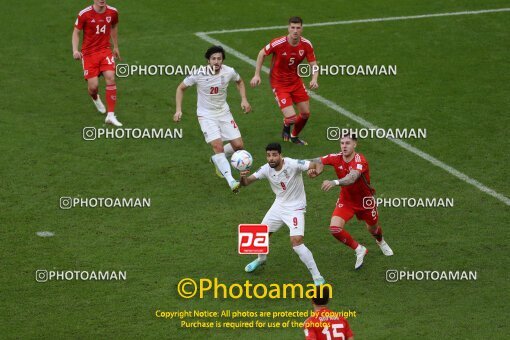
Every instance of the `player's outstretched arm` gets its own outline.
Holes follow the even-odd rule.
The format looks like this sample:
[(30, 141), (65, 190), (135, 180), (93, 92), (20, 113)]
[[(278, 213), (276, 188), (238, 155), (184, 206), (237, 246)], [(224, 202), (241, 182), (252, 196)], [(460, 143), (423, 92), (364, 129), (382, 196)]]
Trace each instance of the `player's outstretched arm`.
[(251, 107), (247, 99), (246, 92), (246, 88), (243, 80), (240, 77), (239, 81), (236, 82), (236, 85), (241, 97), (241, 107), (244, 113), (248, 113), (251, 111)]
[(248, 176), (250, 172), (251, 171), (247, 170), (245, 171), (241, 171), (240, 174), (240, 180), (241, 186), (247, 186), (256, 181), (257, 179), (258, 178), (253, 175)]
[(318, 82), (318, 76), (319, 74), (316, 61), (314, 61), (309, 63), (311, 67), (312, 71), (312, 79), (309, 84), (310, 89), (316, 89), (319, 87)]
[(182, 102), (185, 90), (187, 89), (187, 86), (183, 83), (181, 82), (176, 91), (176, 111), (173, 117), (173, 121), (178, 123), (181, 119), (182, 115)]
[(111, 38), (113, 45), (113, 51), (112, 51), (115, 58), (116, 59), (121, 60), (121, 58), (118, 45), (118, 23), (114, 25), (112, 25), (111, 32)]
[(336, 180), (327, 180), (323, 181), (321, 188), (324, 191), (329, 191), (332, 187), (337, 186), (347, 186), (353, 184), (361, 176), (361, 172), (360, 172), (356, 170), (351, 170), (346, 176), (340, 179)]
[(253, 87), (260, 85), (261, 81), (260, 73), (262, 68), (263, 63), (266, 55), (264, 49), (265, 48), (261, 49), (257, 57), (255, 71), (255, 73), (253, 77), (250, 82), (250, 85)]
[(78, 47), (80, 39), (80, 29), (79, 31), (76, 27), (73, 29), (72, 38), (72, 43), (73, 57), (75, 60), (79, 60), (82, 58), (82, 54), (81, 53), (78, 49)]
[(310, 165), (309, 169), (307, 173), (310, 178), (314, 178), (318, 176), (322, 173), (324, 169), (324, 165), (322, 162), (321, 158), (319, 157), (320, 158), (315, 158), (310, 160)]

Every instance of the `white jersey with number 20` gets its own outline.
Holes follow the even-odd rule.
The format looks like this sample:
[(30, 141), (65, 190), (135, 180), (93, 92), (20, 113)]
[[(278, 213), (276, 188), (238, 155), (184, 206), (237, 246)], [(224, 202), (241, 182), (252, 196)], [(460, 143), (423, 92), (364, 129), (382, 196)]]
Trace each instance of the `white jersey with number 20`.
[(204, 68), (186, 77), (182, 82), (188, 87), (195, 85), (197, 86), (197, 115), (200, 117), (215, 118), (230, 113), (229, 106), (227, 102), (227, 88), (230, 81), (238, 81), (241, 79), (238, 73), (231, 67), (224, 65), (222, 65), (218, 74), (211, 75), (208, 68)]

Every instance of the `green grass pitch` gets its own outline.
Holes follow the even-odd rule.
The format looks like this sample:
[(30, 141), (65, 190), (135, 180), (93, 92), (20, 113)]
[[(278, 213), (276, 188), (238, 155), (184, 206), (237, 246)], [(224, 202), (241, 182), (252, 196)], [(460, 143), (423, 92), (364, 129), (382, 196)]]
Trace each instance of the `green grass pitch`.
[[(310, 283), (309, 274), (291, 248), (285, 228), (272, 237), (269, 264), (251, 276), (242, 269), (253, 257), (237, 255), (237, 224), (260, 222), (275, 197), (264, 180), (232, 196), (223, 180), (216, 178), (209, 160), (212, 150), (203, 140), (195, 114), (195, 88), (185, 93), (182, 123), (174, 124), (175, 90), (182, 76), (136, 76), (117, 79), (118, 94), (117, 115), (126, 127), (183, 128), (182, 140), (101, 140), (90, 142), (82, 140), (82, 127), (103, 127), (104, 121), (87, 96), (80, 63), (72, 60), (71, 33), (76, 14), (91, 1), (52, 2), (28, 0), (14, 3), (0, 13), (2, 36), (0, 77), (1, 181), (0, 190), (1, 338), (38, 338), (302, 339), (300, 328), (222, 329), (185, 329), (178, 320), (157, 319), (155, 311), (209, 310), (272, 311), (310, 310), (308, 299), (183, 299), (175, 291), (182, 278), (217, 278), (224, 283)], [(201, 64), (209, 44), (193, 34), (215, 30), (284, 25), (289, 16), (300, 15), (305, 21), (303, 36), (311, 40), (321, 64), (397, 64), (397, 77), (320, 77), (317, 93), (382, 128), (427, 128), (427, 138), (407, 142), (509, 198), (510, 194), (508, 140), (510, 12), (504, 12), (314, 27), (305, 27), (309, 23), (454, 12), (509, 7), (506, 0), (360, 1), (172, 1), (148, 0), (143, 2), (109, 1), (120, 11), (119, 42), (124, 64)], [(510, 332), (508, 325), (508, 205), (387, 140), (369, 139), (360, 141), (357, 151), (365, 154), (370, 164), (373, 185), (382, 197), (453, 197), (454, 208), (380, 208), (380, 224), (396, 256), (385, 258), (361, 223), (353, 219), (346, 229), (370, 250), (363, 269), (355, 272), (352, 251), (331, 237), (327, 228), (338, 192), (321, 192), (321, 178), (334, 178), (331, 170), (318, 180), (305, 179), (308, 201), (305, 240), (326, 280), (334, 286), (333, 310), (357, 310), (357, 317), (348, 319), (357, 339), (507, 339)], [(265, 75), (261, 86), (247, 91), (253, 112), (246, 116), (239, 111), (240, 97), (232, 84), (228, 101), (257, 167), (265, 163), (265, 144), (279, 140), (281, 118)], [(326, 139), (327, 126), (361, 127), (356, 123), (312, 99), (310, 120), (302, 135), (310, 144), (307, 148), (283, 143), (283, 154), (295, 158), (310, 158), (338, 151), (338, 143)], [(150, 209), (90, 208), (59, 209), (59, 197), (151, 197)], [(410, 270), (477, 270), (477, 281), (417, 281), (385, 282), (387, 269)], [(210, 35), (253, 59), (269, 39), (285, 34), (285, 28)], [(126, 270), (127, 281), (64, 281), (36, 282), (34, 275), (36, 270)], [(248, 84), (254, 67), (228, 53), (225, 64), (234, 67)], [(36, 231), (54, 231), (51, 238), (38, 237)]]

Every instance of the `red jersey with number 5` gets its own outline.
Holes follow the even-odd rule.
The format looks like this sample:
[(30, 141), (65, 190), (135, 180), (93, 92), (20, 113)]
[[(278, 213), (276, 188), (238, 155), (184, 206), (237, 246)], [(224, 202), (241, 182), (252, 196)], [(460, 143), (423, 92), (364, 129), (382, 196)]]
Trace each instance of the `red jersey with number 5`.
[(344, 339), (352, 338), (354, 335), (347, 321), (341, 316), (325, 307), (313, 313), (315, 314), (307, 319), (304, 325), (304, 329), (306, 340), (321, 340)]
[(272, 55), (270, 78), (270, 83), (273, 88), (290, 86), (295, 84), (295, 82), (300, 80), (297, 70), (298, 65), (303, 61), (306, 56), (308, 62), (312, 62), (316, 60), (313, 47), (310, 41), (302, 37), (301, 37), (297, 46), (292, 46), (288, 41), (287, 35), (272, 40), (270, 43), (265, 46), (264, 51), (266, 55)]
[(79, 12), (78, 17), (75, 23), (75, 27), (79, 30), (83, 30), (82, 55), (88, 55), (110, 49), (110, 37), (112, 25), (116, 25), (118, 22), (118, 12), (114, 7), (106, 6), (106, 10), (102, 13), (96, 12), (92, 5)]
[(362, 174), (353, 184), (341, 187), (340, 198), (340, 203), (346, 204), (357, 209), (363, 209), (363, 197), (371, 197), (375, 192), (370, 185), (370, 175), (368, 162), (362, 154), (356, 153), (350, 162), (345, 162), (341, 153), (338, 154), (330, 154), (321, 158), (323, 164), (333, 166), (337, 175), (338, 179), (342, 179), (344, 177), (352, 170), (356, 170)]

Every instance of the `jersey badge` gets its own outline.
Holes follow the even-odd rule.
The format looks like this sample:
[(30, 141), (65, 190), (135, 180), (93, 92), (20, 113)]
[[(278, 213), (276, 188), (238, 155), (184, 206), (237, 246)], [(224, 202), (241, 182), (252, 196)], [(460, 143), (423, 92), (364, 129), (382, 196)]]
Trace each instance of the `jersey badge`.
[(107, 16), (106, 19), (106, 20), (109, 24), (111, 21), (111, 16)]

